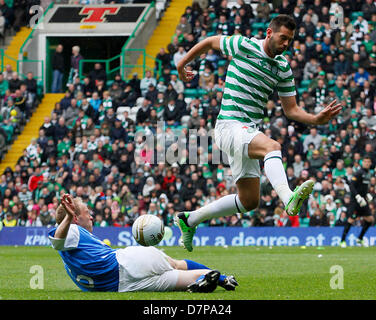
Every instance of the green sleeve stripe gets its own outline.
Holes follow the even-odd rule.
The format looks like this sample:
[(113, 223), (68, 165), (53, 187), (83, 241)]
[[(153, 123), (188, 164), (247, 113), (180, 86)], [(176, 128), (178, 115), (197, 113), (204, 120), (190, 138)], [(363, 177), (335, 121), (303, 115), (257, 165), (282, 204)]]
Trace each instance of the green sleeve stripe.
[(291, 92), (295, 91), (295, 86), (291, 86), (289, 87), (277, 87), (277, 90), (280, 92)]
[(294, 80), (294, 79), (293, 75), (290, 76), (285, 78), (280, 81), (281, 83), (290, 82), (293, 80)]
[(282, 157), (277, 156), (273, 156), (271, 157), (270, 157), (264, 160), (264, 162), (270, 159), (276, 158), (282, 160)]
[(253, 42), (254, 41), (249, 41), (249, 43), (253, 46), (259, 51), (261, 52), (260, 46)]
[(230, 45), (230, 49), (232, 54), (230, 55), (235, 56), (236, 54), (235, 49), (233, 44), (234, 40), (234, 36), (231, 36), (230, 39), (229, 43)]
[(241, 35), (238, 40), (238, 50), (241, 51), (243, 50), (243, 46), (241, 44), (243, 38)]
[(223, 40), (223, 48), (226, 55), (228, 56), (229, 54), (227, 47), (227, 38), (229, 37), (224, 37)]

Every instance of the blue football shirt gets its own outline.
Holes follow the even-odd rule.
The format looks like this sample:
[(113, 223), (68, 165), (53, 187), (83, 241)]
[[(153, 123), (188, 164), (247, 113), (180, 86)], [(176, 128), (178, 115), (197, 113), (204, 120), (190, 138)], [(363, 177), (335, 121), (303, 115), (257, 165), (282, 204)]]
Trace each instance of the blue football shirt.
[(58, 239), (54, 238), (56, 228), (49, 230), (49, 238), (54, 249), (58, 251), (64, 263), (66, 271), (75, 284), (83, 291), (118, 291), (119, 281), (119, 265), (116, 256), (116, 251), (107, 245), (87, 230), (75, 224), (71, 224), (67, 235), (66, 239)]

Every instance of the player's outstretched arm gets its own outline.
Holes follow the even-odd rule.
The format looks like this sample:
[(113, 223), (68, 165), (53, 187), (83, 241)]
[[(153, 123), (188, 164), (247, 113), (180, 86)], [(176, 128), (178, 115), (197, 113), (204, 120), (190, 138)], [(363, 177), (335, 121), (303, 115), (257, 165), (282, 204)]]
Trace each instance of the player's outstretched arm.
[(342, 109), (341, 104), (336, 104), (336, 100), (334, 100), (329, 104), (319, 113), (315, 115), (308, 113), (302, 108), (297, 105), (295, 96), (291, 96), (289, 97), (280, 97), (282, 105), (283, 111), (284, 109), (285, 114), (288, 118), (302, 123), (314, 125), (320, 125), (328, 123), (330, 120), (338, 115)]
[(191, 48), (183, 58), (181, 59), (176, 67), (179, 75), (179, 77), (182, 81), (187, 82), (192, 80), (194, 76), (193, 72), (188, 72), (184, 69), (186, 65), (197, 57), (211, 49), (220, 50), (220, 40), (221, 36), (211, 36), (201, 41)]
[(71, 222), (76, 215), (75, 212), (76, 209), (73, 201), (73, 197), (72, 196), (68, 194), (64, 194), (61, 201), (61, 206), (62, 204), (66, 212), (66, 214), (64, 218), (56, 230), (55, 233), (54, 237), (57, 239), (65, 239), (67, 236)]

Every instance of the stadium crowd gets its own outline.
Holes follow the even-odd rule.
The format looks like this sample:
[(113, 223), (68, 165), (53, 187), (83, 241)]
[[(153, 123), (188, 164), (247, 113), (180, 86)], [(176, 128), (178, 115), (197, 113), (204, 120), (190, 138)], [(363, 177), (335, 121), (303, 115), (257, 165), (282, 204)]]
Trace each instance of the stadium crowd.
[[(11, 144), (21, 131), (35, 109), (39, 102), (40, 94), (40, 89), (36, 80), (31, 72), (27, 74), (18, 74), (17, 71), (12, 69), (12, 65), (7, 63), (2, 55), (2, 65), (4, 69), (0, 76), (0, 156), (2, 157), (7, 145)], [(41, 5), (41, 1), (37, 0), (0, 0), (0, 37), (3, 41), (3, 47), (5, 44), (5, 37), (17, 32), (24, 26), (26, 26), (34, 12), (31, 7)]]
[[(253, 7), (242, 0), (235, 2), (222, 1), (194, 2), (183, 14), (169, 45), (161, 49), (156, 58), (161, 61), (162, 70), (148, 70), (144, 77), (134, 73), (132, 79), (122, 79), (120, 74), (110, 81), (99, 62), (82, 81), (78, 78), (67, 84), (65, 96), (56, 106), (39, 130), (39, 135), (25, 150), (14, 170), (7, 168), (0, 178), (0, 218), (5, 226), (50, 226), (54, 224), (55, 210), (64, 191), (82, 197), (92, 209), (96, 226), (130, 226), (139, 215), (147, 213), (160, 216), (167, 225), (173, 225), (173, 213), (185, 210), (190, 211), (236, 190), (226, 158), (217, 149), (210, 136), (219, 112), (227, 66), (229, 59), (218, 52), (210, 51), (190, 66), (195, 73), (193, 81), (184, 84), (177, 76), (176, 65), (191, 47), (206, 37), (217, 34), (227, 35), (238, 34), (263, 38), (266, 27), (273, 16), (283, 13), (293, 15), (298, 25), (295, 38), (285, 55), (289, 61), (295, 78), (298, 104), (310, 112), (317, 113), (334, 98), (343, 105), (343, 113), (326, 125), (311, 128), (289, 120), (284, 116), (277, 94), (270, 96), (261, 129), (265, 134), (274, 138), (282, 145), (283, 158), (291, 190), (309, 178), (316, 181), (312, 197), (303, 205), (300, 216), (288, 217), (282, 203), (265, 177), (261, 178), (261, 199), (259, 208), (246, 214), (211, 220), (201, 224), (211, 226), (339, 226), (344, 224), (350, 199), (350, 187), (352, 174), (361, 167), (362, 157), (369, 154), (376, 163), (376, 6), (372, 0), (344, 0), (333, 2), (326, 0), (275, 0), (271, 6), (265, 0), (261, 0)], [(333, 29), (331, 22), (338, 4), (343, 8), (344, 18), (343, 24)], [(375, 215), (376, 181), (376, 176), (371, 180), (370, 193), (375, 197), (369, 208)], [(12, 82), (3, 73), (0, 82)], [(207, 136), (208, 148), (203, 142)], [(7, 107), (7, 100), (1, 110)]]

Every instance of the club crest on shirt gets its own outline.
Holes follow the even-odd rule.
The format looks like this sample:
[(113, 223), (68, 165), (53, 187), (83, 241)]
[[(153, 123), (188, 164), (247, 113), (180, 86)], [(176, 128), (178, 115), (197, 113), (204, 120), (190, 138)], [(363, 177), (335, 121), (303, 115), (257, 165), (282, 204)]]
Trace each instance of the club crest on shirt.
[(272, 66), (271, 69), (271, 71), (274, 75), (278, 76), (279, 72), (279, 68), (276, 66)]
[(256, 63), (262, 68), (269, 71), (270, 72), (274, 74), (272, 75), (279, 76), (280, 69), (279, 68), (276, 64), (274, 65), (272, 65), (267, 61), (263, 59), (258, 58), (247, 54), (246, 57)]
[(267, 70), (277, 76), (278, 76), (279, 72), (279, 68), (275, 65), (271, 65), (271, 64), (264, 60), (259, 60), (259, 64), (263, 69)]

